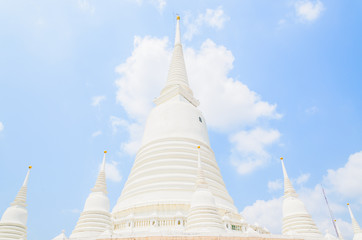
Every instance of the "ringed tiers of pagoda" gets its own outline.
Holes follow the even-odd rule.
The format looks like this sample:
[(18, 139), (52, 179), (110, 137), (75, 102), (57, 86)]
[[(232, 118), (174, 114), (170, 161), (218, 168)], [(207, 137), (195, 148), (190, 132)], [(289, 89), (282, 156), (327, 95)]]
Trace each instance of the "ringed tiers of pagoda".
[[(145, 128), (141, 146), (136, 156), (134, 164), (120, 196), (112, 212), (114, 227), (114, 235), (140, 234), (153, 232), (162, 235), (171, 232), (175, 235), (185, 232), (197, 234), (202, 224), (207, 225), (204, 219), (219, 219), (218, 227), (211, 227), (214, 236), (229, 232), (246, 232), (250, 227), (242, 217), (234, 205), (233, 201), (226, 188), (213, 152), (210, 145), (205, 118), (198, 108), (199, 102), (194, 98), (193, 93), (189, 86), (180, 36), (179, 17), (176, 26), (175, 43), (166, 83), (159, 96), (154, 101), (156, 105), (149, 114)], [(198, 154), (196, 146), (200, 146), (201, 162), (203, 170), (203, 177), (209, 192), (198, 190), (198, 194), (210, 196), (213, 210), (198, 209), (192, 202), (195, 191), (198, 174)], [(267, 230), (258, 226), (252, 226), (253, 230), (261, 234), (269, 234)], [(192, 227), (188, 226), (188, 220), (192, 221)], [(193, 214), (189, 214), (193, 208)], [(204, 213), (205, 217), (199, 217)]]
[(267, 237), (247, 236), (243, 237), (229, 236), (231, 237), (225, 236), (149, 236), (145, 237), (134, 237), (120, 238), (116, 238), (98, 239), (101, 240), (303, 240), (303, 238), (298, 238), (286, 237), (282, 236), (269, 238)]

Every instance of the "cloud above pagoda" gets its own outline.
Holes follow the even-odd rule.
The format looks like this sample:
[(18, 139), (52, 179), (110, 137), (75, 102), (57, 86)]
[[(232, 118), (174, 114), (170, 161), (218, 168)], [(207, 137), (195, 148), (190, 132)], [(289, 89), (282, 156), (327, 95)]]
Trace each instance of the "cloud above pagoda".
[(221, 5), (215, 9), (207, 9), (206, 8), (205, 13), (201, 13), (196, 16), (198, 17), (193, 17), (190, 13), (186, 13), (184, 19), (186, 27), (186, 31), (185, 32), (184, 37), (186, 40), (190, 40), (194, 37), (193, 36), (200, 33), (200, 28), (201, 30), (203, 26), (205, 26), (219, 30), (223, 28), (226, 21), (227, 21), (231, 18), (225, 14), (223, 9)]

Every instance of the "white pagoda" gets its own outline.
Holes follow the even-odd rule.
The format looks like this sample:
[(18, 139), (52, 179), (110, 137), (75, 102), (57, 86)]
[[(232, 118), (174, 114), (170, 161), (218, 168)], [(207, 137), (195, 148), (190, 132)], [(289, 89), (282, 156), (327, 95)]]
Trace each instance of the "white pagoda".
[[(209, 141), (205, 118), (198, 108), (199, 102), (194, 97), (188, 82), (180, 36), (179, 17), (177, 17), (175, 44), (167, 81), (158, 98), (154, 101), (156, 105), (148, 117), (141, 146), (138, 152), (133, 167), (119, 198), (111, 213), (106, 183), (106, 150), (104, 154), (102, 164), (94, 187), (88, 197), (75, 227), (68, 239), (64, 231), (52, 240), (163, 240), (258, 240), (271, 239), (275, 240), (300, 239), (311, 240), (334, 239), (330, 233), (323, 237), (295, 191), (289, 179), (282, 159), (282, 166), (284, 177), (283, 224), (282, 235), (273, 235), (258, 225), (248, 224), (239, 213), (227, 191)], [(13, 203), (4, 213), (0, 221), (0, 240), (26, 240), (26, 224), (27, 220), (26, 197), (28, 180), (31, 166), (25, 180)], [(349, 207), (355, 236), (353, 240), (362, 240), (362, 232)]]
[[(112, 226), (110, 210), (110, 203), (107, 194), (105, 166), (106, 164), (106, 155), (107, 151), (104, 151), (104, 154), (102, 164), (94, 188), (92, 188), (90, 193), (85, 203), (83, 211), (80, 215), (79, 219), (72, 233), (69, 238), (69, 240), (85, 239), (89, 240), (96, 239), (107, 232), (112, 230)], [(58, 237), (65, 237), (64, 233)]]
[[(149, 115), (145, 128), (141, 147), (138, 152), (132, 169), (121, 194), (112, 212), (114, 223), (114, 234), (118, 236), (143, 235), (152, 232), (157, 235), (180, 234), (186, 232), (190, 234), (198, 234), (202, 231), (197, 227), (201, 212), (196, 213), (201, 200), (208, 210), (204, 212), (204, 218), (215, 219), (214, 223), (209, 225), (214, 235), (219, 235), (224, 233), (245, 231), (249, 226), (238, 212), (225, 186), (212, 149), (210, 145), (205, 118), (198, 108), (199, 102), (194, 98), (193, 93), (189, 86), (180, 38), (179, 16), (177, 19), (175, 43), (166, 84), (158, 98), (154, 101), (156, 105)], [(257, 233), (269, 233), (263, 227), (251, 226)], [(199, 150), (201, 155), (199, 165), (197, 146), (201, 146)], [(202, 177), (198, 176), (199, 168), (202, 163)]]
[(0, 221), (0, 240), (18, 240), (22, 239), (26, 240), (27, 236), (27, 228), (26, 226), (27, 222), (28, 212), (26, 208), (27, 186), (31, 167), (30, 165), (22, 186), (19, 191), (15, 199), (11, 204), (5, 211)]
[(300, 236), (304, 238), (311, 239), (322, 239), (323, 237), (313, 220), (311, 216), (307, 211), (305, 207), (303, 202), (299, 199), (297, 194), (288, 176), (284, 163), (283, 158), (281, 158), (282, 167), (284, 178), (284, 196), (282, 209), (283, 219), (282, 231), (283, 235), (289, 235)]

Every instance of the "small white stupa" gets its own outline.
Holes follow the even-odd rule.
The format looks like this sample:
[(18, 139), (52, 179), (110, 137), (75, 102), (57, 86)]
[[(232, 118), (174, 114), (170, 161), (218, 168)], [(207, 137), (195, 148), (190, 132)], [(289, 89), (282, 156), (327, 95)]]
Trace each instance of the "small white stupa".
[(282, 209), (283, 215), (282, 235), (293, 235), (302, 236), (306, 238), (315, 238), (319, 239), (323, 238), (323, 237), (310, 215), (307, 211), (305, 207), (303, 202), (299, 199), (297, 194), (287, 174), (284, 164), (283, 158), (280, 158), (281, 160), (284, 178), (284, 196)]
[(186, 227), (187, 231), (191, 232), (202, 233), (209, 233), (214, 232), (219, 233), (224, 230), (223, 223), (221, 217), (218, 213), (214, 197), (209, 189), (208, 185), (205, 180), (204, 173), (202, 168), (202, 164), (200, 150), (200, 146), (198, 146), (198, 174), (197, 178), (195, 191), (192, 197), (190, 207), (189, 213), (187, 217), (187, 223)]
[(353, 240), (362, 240), (362, 231), (360, 227), (353, 214), (349, 204), (347, 204), (351, 218), (353, 231), (354, 231), (354, 235)]
[(26, 239), (27, 235), (27, 228), (26, 226), (28, 214), (26, 207), (27, 187), (31, 167), (30, 165), (28, 171), (22, 186), (19, 191), (15, 199), (11, 204), (11, 206), (6, 209), (0, 221), (0, 240), (13, 240)]
[(104, 155), (103, 160), (99, 174), (94, 187), (86, 200), (84, 208), (76, 225), (69, 239), (73, 240), (80, 239), (86, 239), (88, 240), (95, 239), (104, 232), (111, 229), (112, 224), (111, 220), (110, 207), (110, 203), (107, 194), (106, 180), (105, 171), (106, 158), (105, 158), (107, 151), (104, 151)]

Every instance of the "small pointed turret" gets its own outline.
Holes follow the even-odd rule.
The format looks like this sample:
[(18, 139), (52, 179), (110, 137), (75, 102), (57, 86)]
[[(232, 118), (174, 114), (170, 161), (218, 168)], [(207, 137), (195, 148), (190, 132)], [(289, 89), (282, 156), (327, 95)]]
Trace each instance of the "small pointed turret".
[(101, 168), (99, 172), (98, 177), (95, 184), (94, 188), (91, 190), (94, 192), (98, 192), (100, 191), (105, 193), (105, 194), (109, 193), (107, 192), (106, 181), (105, 169), (106, 161), (106, 155), (107, 151), (104, 151), (104, 154), (102, 163)]
[(354, 232), (354, 235), (353, 240), (362, 240), (362, 231), (357, 221), (354, 216), (350, 207), (349, 203), (347, 203), (347, 204), (349, 211), (352, 223), (352, 227)]
[(187, 231), (192, 232), (214, 232), (221, 233), (225, 231), (221, 218), (217, 211), (215, 200), (211, 192), (208, 187), (208, 185), (205, 180), (201, 159), (200, 146), (198, 146), (198, 172), (196, 184), (196, 188), (192, 198), (189, 213), (187, 219)]
[(284, 179), (284, 197), (291, 196), (298, 197), (294, 188), (288, 176), (284, 163), (282, 156), (280, 159), (281, 159), (283, 173)]
[(160, 96), (154, 101), (158, 105), (172, 98), (178, 94), (195, 106), (199, 106), (199, 102), (193, 97), (193, 93), (189, 86), (188, 80), (184, 58), (183, 53), (181, 41), (180, 26), (180, 18), (181, 17), (177, 16), (176, 30), (175, 37), (175, 43), (171, 61), (168, 74), (166, 85), (162, 91)]
[(102, 164), (94, 187), (86, 200), (84, 208), (76, 225), (69, 239), (88, 239), (90, 240), (95, 239), (106, 230), (111, 228), (112, 222), (111, 224), (110, 203), (107, 194), (106, 181), (105, 168), (106, 162), (106, 158), (105, 158), (107, 151), (104, 151), (104, 154)]
[(307, 211), (302, 201), (298, 197), (287, 174), (284, 163), (283, 158), (280, 158), (281, 160), (284, 178), (284, 188), (283, 211), (283, 222), (282, 231), (283, 235), (293, 235), (307, 237), (318, 238), (322, 238), (322, 235), (319, 231), (310, 215)]
[(22, 239), (20, 238), (26, 239), (27, 231), (27, 227), (26, 226), (28, 214), (26, 207), (27, 187), (31, 166), (29, 166), (25, 179), (22, 186), (19, 191), (15, 198), (15, 200), (11, 203), (9, 208), (7, 208), (2, 217), (0, 221), (0, 239)]

